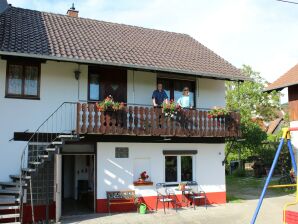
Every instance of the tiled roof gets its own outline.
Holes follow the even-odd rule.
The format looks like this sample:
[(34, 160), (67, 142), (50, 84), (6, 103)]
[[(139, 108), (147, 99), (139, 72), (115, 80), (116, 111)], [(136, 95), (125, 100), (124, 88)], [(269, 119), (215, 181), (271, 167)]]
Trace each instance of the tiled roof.
[(296, 65), (283, 75), (280, 77), (275, 81), (269, 85), (266, 89), (266, 91), (275, 90), (279, 90), (289, 86), (296, 85), (298, 84), (298, 64), (296, 64)]
[(13, 7), (9, 7), (6, 11), (0, 14), (0, 54), (14, 54), (24, 56), (40, 57), (45, 59), (62, 60), (86, 63), (92, 63), (161, 71), (188, 74), (226, 79), (241, 80), (247, 79), (238, 69), (206, 47), (188, 35), (133, 26), (113, 23), (83, 18), (77, 18), (56, 14), (25, 9)]

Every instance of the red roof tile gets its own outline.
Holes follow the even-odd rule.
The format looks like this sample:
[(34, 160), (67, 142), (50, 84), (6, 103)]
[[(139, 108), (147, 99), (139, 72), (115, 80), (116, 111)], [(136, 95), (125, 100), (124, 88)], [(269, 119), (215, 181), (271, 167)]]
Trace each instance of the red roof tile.
[(87, 63), (103, 64), (160, 71), (197, 75), (205, 77), (213, 77), (222, 79), (245, 80), (248, 78), (241, 74), (240, 70), (188, 35), (114, 23), (106, 22), (83, 18), (74, 18), (68, 16), (25, 9), (10, 7), (0, 15), (0, 54), (6, 54), (13, 53), (19, 55), (24, 55), (38, 57), (48, 59), (55, 59)]
[(283, 75), (280, 77), (275, 81), (269, 85), (266, 89), (266, 91), (275, 90), (279, 90), (284, 88), (290, 86), (298, 84), (298, 64), (296, 64), (296, 65)]

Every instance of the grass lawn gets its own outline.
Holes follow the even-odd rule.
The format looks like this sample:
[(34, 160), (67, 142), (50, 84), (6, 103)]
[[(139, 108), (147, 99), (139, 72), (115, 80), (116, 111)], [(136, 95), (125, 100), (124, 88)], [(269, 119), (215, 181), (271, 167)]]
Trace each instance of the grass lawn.
[[(227, 197), (227, 201), (231, 203), (240, 203), (243, 201), (241, 200), (258, 198), (260, 195), (266, 180), (266, 177), (261, 178), (247, 177), (235, 177), (230, 175), (226, 176)], [(280, 196), (294, 193), (295, 191), (294, 189), (284, 188), (276, 188), (272, 189), (267, 189), (267, 191), (266, 195), (269, 196)], [(269, 185), (277, 185), (278, 183), (278, 178), (274, 177), (271, 181)]]

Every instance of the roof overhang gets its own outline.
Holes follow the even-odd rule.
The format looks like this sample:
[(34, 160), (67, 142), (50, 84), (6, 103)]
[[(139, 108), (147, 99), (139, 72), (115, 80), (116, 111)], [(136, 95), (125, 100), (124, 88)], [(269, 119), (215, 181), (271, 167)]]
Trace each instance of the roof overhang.
[(288, 84), (278, 86), (273, 88), (267, 88), (263, 91), (265, 92), (280, 91), (281, 91), (285, 88), (296, 85), (298, 85), (298, 82), (294, 83)]
[(164, 72), (180, 74), (188, 75), (205, 78), (214, 79), (234, 81), (252, 81), (252, 79), (248, 77), (243, 76), (235, 77), (230, 77), (233, 76), (213, 73), (200, 73), (194, 72), (187, 70), (181, 70), (169, 68), (162, 68), (151, 66), (131, 64), (127, 64), (123, 63), (124, 64), (109, 62), (93, 60), (89, 60), (77, 58), (59, 57), (58, 56), (46, 55), (33, 54), (14, 52), (0, 51), (0, 55), (7, 56), (22, 57), (26, 57), (40, 59), (56, 61), (69, 62), (73, 63), (86, 64), (101, 65), (106, 66), (123, 67), (132, 69), (137, 70), (151, 71), (158, 72)]

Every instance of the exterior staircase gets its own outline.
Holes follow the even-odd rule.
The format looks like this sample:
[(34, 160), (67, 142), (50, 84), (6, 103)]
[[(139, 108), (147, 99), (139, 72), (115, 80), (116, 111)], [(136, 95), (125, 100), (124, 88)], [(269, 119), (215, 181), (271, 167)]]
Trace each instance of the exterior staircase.
[[(57, 153), (59, 149), (67, 142), (72, 141), (78, 141), (79, 137), (74, 132), (76, 124), (76, 103), (65, 102), (58, 107), (37, 129), (32, 135), (24, 148), (21, 159), (20, 171), (19, 174), (10, 175), (11, 182), (0, 182), (0, 223), (22, 223), (24, 203), (26, 202), (26, 193), (28, 189), (32, 192), (32, 178), (39, 168), (52, 158), (51, 154)], [(37, 145), (42, 143), (45, 146), (30, 153), (29, 150), (29, 146), (33, 144)], [(32, 224), (39, 220), (34, 220), (34, 206), (32, 198), (32, 193), (31, 196), (31, 210)]]

